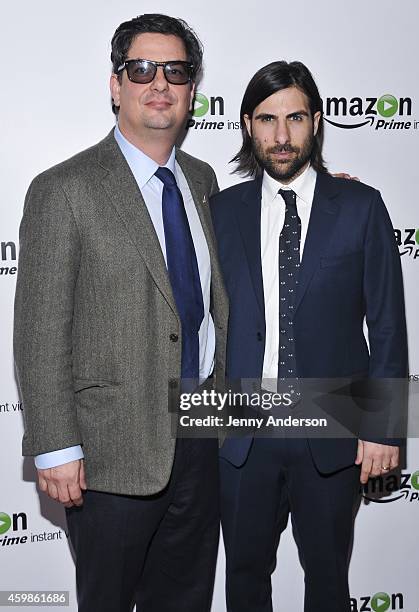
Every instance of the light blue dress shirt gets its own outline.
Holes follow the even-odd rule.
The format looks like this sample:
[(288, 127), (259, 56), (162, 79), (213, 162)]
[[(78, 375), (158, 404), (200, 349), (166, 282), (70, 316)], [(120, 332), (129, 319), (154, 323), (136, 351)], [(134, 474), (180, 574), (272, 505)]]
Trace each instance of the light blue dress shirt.
[[(210, 303), (210, 291), (211, 275), (210, 258), (207, 244), (196, 207), (186, 179), (180, 167), (175, 158), (175, 149), (174, 147), (165, 166), (173, 172), (182, 195), (196, 253), (203, 297), (204, 307), (204, 317), (199, 332), (200, 381), (204, 381), (212, 371), (214, 363), (215, 345), (215, 333), (213, 320), (209, 311)], [(116, 125), (114, 136), (132, 172), (142, 194), (166, 261), (166, 253), (162, 209), (162, 203), (163, 183), (154, 175), (159, 165), (127, 140)], [(84, 457), (81, 445), (77, 445), (63, 449), (42, 454), (35, 457), (35, 464), (38, 469), (45, 469), (57, 466)]]

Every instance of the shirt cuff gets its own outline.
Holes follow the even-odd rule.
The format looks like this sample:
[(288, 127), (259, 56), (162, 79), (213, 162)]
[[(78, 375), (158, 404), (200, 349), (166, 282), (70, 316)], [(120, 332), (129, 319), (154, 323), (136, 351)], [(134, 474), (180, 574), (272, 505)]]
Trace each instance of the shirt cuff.
[(84, 454), (80, 445), (76, 445), (67, 448), (38, 455), (35, 458), (35, 465), (37, 469), (46, 469), (59, 466), (75, 460), (84, 458)]

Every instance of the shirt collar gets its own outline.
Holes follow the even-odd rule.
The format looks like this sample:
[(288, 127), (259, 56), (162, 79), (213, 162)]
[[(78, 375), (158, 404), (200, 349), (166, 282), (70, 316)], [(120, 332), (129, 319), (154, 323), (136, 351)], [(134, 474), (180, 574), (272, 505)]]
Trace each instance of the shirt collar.
[[(121, 150), (135, 178), (140, 189), (143, 188), (154, 175), (159, 166), (159, 165), (142, 151), (127, 140), (125, 136), (121, 132), (118, 125), (115, 126), (114, 135), (115, 139)], [(175, 148), (174, 146), (168, 160), (164, 167), (165, 167), (172, 171), (176, 179), (175, 156)]]
[(262, 189), (262, 205), (265, 206), (271, 204), (276, 197), (279, 189), (287, 189), (292, 190), (296, 193), (297, 198), (309, 205), (311, 205), (313, 200), (316, 181), (316, 172), (310, 164), (301, 175), (286, 185), (284, 185), (270, 176), (265, 170), (263, 174)]

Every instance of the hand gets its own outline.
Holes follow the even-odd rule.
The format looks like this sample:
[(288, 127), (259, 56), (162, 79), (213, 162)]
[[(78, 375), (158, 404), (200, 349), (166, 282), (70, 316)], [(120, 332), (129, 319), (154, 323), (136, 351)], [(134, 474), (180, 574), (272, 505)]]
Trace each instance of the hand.
[(361, 180), (357, 177), (352, 176), (346, 173), (334, 173), (331, 175), (338, 178), (342, 178), (352, 180), (359, 181)]
[(83, 502), (82, 491), (87, 489), (85, 477), (84, 464), (84, 460), (80, 459), (59, 466), (47, 469), (38, 469), (39, 485), (40, 490), (47, 493), (51, 498), (63, 503), (65, 507), (70, 507), (74, 505), (81, 506)]
[(357, 456), (355, 462), (356, 465), (361, 465), (360, 483), (366, 484), (369, 478), (387, 474), (391, 470), (397, 467), (399, 460), (399, 447), (358, 440), (358, 445)]

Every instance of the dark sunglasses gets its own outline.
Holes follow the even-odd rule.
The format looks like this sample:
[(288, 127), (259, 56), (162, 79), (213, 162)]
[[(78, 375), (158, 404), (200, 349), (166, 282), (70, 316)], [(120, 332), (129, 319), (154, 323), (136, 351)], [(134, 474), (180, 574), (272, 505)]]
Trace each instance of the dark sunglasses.
[(171, 84), (183, 85), (190, 81), (191, 79), (193, 65), (185, 61), (177, 61), (157, 62), (144, 59), (131, 59), (126, 61), (118, 67), (117, 72), (118, 73), (125, 69), (127, 70), (127, 75), (130, 81), (140, 84), (146, 84), (152, 82), (156, 74), (158, 66), (162, 66), (164, 75), (167, 81)]

